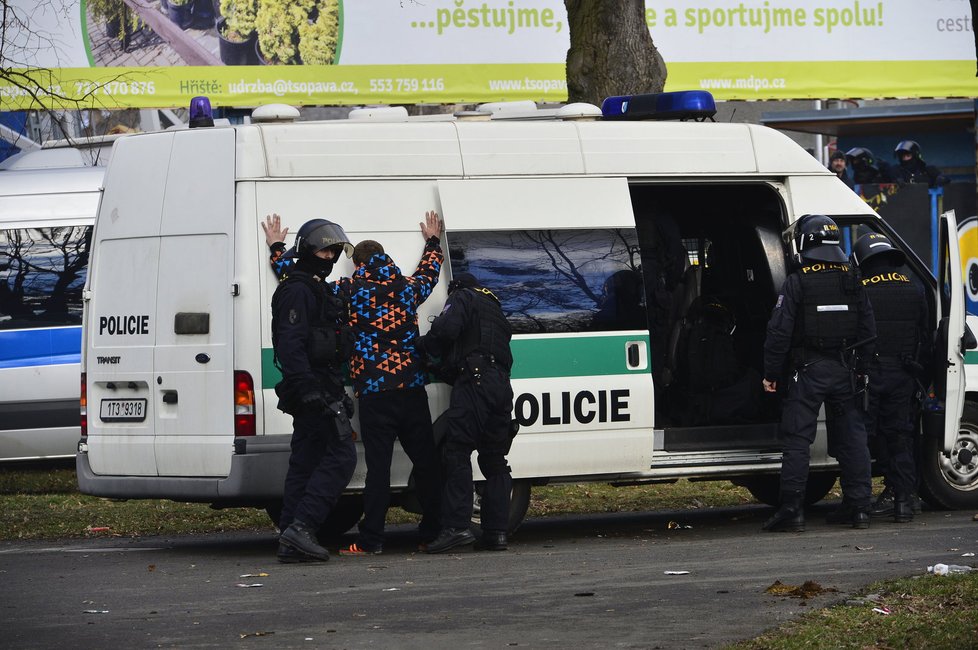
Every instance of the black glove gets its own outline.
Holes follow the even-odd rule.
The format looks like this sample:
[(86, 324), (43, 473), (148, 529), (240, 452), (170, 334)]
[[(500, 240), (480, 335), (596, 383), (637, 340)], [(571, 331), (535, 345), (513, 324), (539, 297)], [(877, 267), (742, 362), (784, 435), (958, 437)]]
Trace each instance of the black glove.
[(304, 393), (300, 398), (301, 407), (303, 412), (311, 414), (319, 414), (326, 411), (328, 404), (326, 399), (321, 391), (314, 391), (312, 392)]
[(342, 402), (348, 418), (352, 418), (355, 412), (354, 402), (350, 396), (346, 394), (344, 394)]

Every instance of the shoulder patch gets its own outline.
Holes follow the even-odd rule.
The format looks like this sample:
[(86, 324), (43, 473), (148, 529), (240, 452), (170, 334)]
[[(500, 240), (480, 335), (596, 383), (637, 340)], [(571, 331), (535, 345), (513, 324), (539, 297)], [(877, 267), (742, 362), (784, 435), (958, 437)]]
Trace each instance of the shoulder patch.
[(294, 309), (290, 309), (288, 317), (289, 323), (294, 325), (299, 319), (298, 312)]
[(780, 294), (777, 299), (775, 307), (775, 309), (781, 308), (784, 298), (783, 294)]

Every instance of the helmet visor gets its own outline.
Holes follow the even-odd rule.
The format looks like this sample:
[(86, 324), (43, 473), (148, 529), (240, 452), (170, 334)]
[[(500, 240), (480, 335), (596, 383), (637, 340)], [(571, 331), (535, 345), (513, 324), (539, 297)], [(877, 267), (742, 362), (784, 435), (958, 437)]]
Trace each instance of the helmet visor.
[(341, 248), (348, 258), (352, 256), (354, 248), (342, 227), (332, 222), (325, 221), (304, 236), (297, 236), (295, 244), (283, 254), (283, 258), (288, 259), (297, 258), (304, 254), (313, 254), (324, 249), (334, 247)]

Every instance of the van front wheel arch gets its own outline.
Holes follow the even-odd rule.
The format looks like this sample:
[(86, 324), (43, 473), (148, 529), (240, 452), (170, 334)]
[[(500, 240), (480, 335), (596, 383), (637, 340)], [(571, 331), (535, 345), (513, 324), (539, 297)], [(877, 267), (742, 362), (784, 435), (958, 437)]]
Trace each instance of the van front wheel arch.
[(966, 401), (959, 427), (950, 458), (943, 456), (942, 441), (939, 436), (928, 436), (923, 439), (918, 459), (920, 480), (920, 495), (933, 507), (943, 509), (978, 509), (978, 402)]

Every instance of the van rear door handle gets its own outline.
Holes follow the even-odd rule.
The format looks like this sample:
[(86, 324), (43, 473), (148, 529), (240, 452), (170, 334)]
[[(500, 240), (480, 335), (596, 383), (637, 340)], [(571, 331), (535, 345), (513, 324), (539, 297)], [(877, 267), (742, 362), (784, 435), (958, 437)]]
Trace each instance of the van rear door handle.
[(162, 399), (163, 403), (168, 404), (178, 404), (178, 395), (176, 391), (167, 391), (163, 393)]
[(639, 344), (636, 342), (632, 342), (627, 345), (627, 363), (630, 368), (637, 368), (640, 362), (640, 357)]

